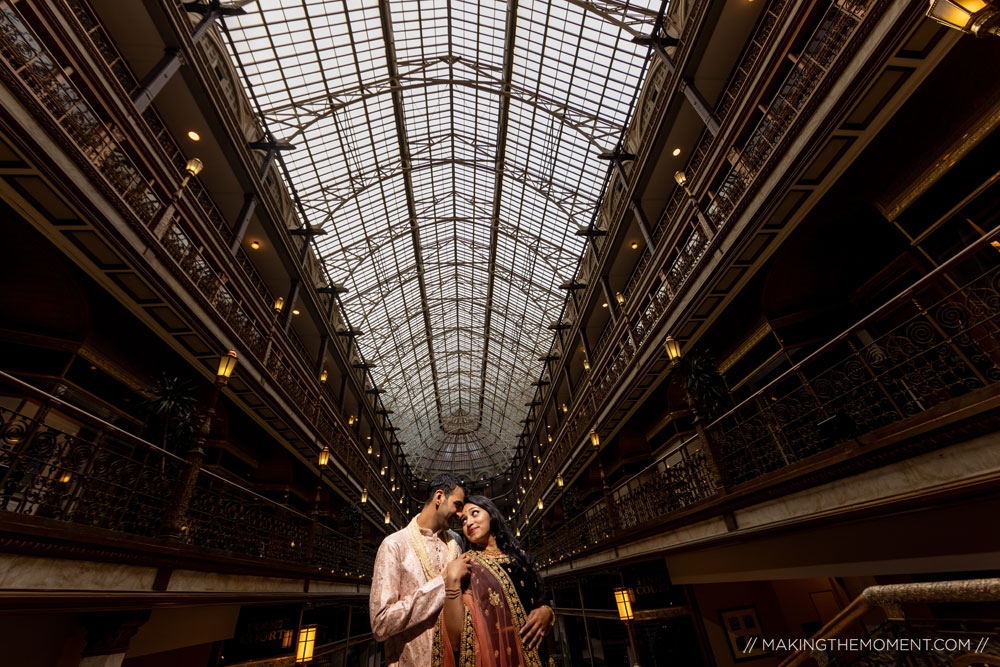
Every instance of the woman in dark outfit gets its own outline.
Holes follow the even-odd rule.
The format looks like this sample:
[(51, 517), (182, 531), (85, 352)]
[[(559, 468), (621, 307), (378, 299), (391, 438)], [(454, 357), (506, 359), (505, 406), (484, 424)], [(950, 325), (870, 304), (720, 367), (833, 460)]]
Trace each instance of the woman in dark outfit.
[(510, 530), (498, 508), (485, 496), (468, 496), (463, 511), (463, 531), (470, 548), (463, 555), (469, 565), (469, 577), (464, 581), (446, 580), (446, 602), (434, 639), (433, 663), (435, 667), (549, 667), (550, 661), (542, 641), (555, 619), (550, 606), (545, 606), (541, 581), (527, 556)]

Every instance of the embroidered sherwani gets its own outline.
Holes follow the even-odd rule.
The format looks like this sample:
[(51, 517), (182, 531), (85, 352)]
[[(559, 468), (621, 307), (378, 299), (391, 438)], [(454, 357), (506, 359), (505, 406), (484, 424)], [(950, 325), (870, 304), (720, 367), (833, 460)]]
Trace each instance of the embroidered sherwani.
[[(370, 615), (373, 633), (377, 641), (385, 641), (386, 667), (430, 667), (434, 627), (445, 601), (444, 579), (440, 574), (429, 579), (412, 544), (409, 531), (405, 528), (386, 537), (380, 546), (376, 557), (370, 595)], [(442, 571), (448, 559), (447, 531), (434, 532), (424, 529), (419, 529), (432, 567), (438, 572)]]

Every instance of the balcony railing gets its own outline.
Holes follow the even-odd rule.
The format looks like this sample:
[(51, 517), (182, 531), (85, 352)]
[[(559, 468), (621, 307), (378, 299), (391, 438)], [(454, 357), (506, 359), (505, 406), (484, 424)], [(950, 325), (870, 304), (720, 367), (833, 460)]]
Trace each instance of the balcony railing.
[[(967, 610), (979, 603), (996, 604), (1000, 599), (1000, 579), (975, 579), (952, 581), (920, 582), (869, 587), (809, 640), (783, 641), (793, 649), (793, 653), (782, 661), (779, 667), (829, 667), (841, 665), (903, 667), (918, 665), (950, 665), (954, 667), (974, 667), (1000, 664), (1000, 640), (994, 620), (987, 618), (968, 618)], [(963, 605), (966, 612), (959, 618), (942, 617), (950, 605)], [(933, 617), (927, 617), (928, 604), (936, 610)], [(873, 612), (881, 618), (877, 624), (870, 623)]]
[[(816, 25), (798, 62), (782, 83), (766, 113), (752, 133), (743, 155), (724, 180), (725, 185), (713, 198), (706, 217), (712, 220), (712, 226), (698, 216), (680, 188), (676, 189), (655, 229), (656, 243), (670, 247), (661, 261), (649, 262), (645, 276), (658, 274), (648, 293), (631, 315), (607, 326), (593, 351), (592, 369), (587, 379), (589, 386), (582, 397), (574, 399), (574, 408), (556, 442), (544, 459), (523, 501), (523, 507), (530, 508), (552, 489), (559, 466), (584, 439), (591, 428), (598, 409), (618, 386), (623, 375), (632, 367), (637, 351), (660, 326), (678, 295), (689, 286), (715, 236), (727, 225), (758, 175), (764, 171), (766, 163), (778, 155), (776, 150), (793, 132), (800, 114), (851, 40), (873, 4), (871, 0), (832, 3)], [(706, 132), (692, 159), (701, 162), (714, 138)], [(768, 19), (760, 28), (769, 34), (774, 27)], [(759, 54), (746, 53), (755, 62)]]
[[(373, 462), (362, 455), (360, 445), (337, 420), (332, 407), (340, 402), (330, 395), (328, 401), (320, 400), (330, 389), (320, 384), (312, 371), (314, 360), (294, 333), (275, 329), (271, 318), (270, 292), (240, 249), (235, 260), (215, 257), (194, 231), (196, 227), (217, 234), (222, 246), (229, 246), (231, 231), (205, 190), (193, 178), (185, 189), (204, 224), (189, 225), (186, 217), (173, 209), (169, 196), (160, 192), (149, 166), (138, 159), (118, 128), (107, 122), (68, 75), (18, 8), (7, 0), (0, 0), (0, 75), (35, 113), (36, 118), (53, 129), (53, 137), (104, 186), (105, 194), (122, 202), (128, 220), (133, 216), (144, 234), (153, 234), (210, 309), (214, 310), (269, 373), (273, 381), (319, 430), (334, 452), (354, 469), (362, 486), (367, 486), (371, 499), (403, 520), (398, 500), (389, 494)], [(83, 0), (67, 0), (68, 8), (118, 81), (126, 94), (135, 89), (134, 77)], [(141, 116), (170, 164), (180, 170), (183, 166), (183, 155), (156, 115), (149, 110)], [(253, 289), (245, 289), (238, 278), (243, 279)]]
[[(166, 520), (179, 496), (191, 463), (0, 371), (0, 511), (94, 528), (118, 534), (168, 540)], [(209, 549), (222, 555), (284, 562), (293, 567), (304, 567), (324, 574), (364, 578), (371, 575), (375, 555), (370, 548), (298, 512), (202, 469), (182, 521), (180, 541), (200, 550), (191, 554), (203, 558)]]
[[(1000, 383), (1000, 263), (993, 243), (1000, 235), (997, 229), (962, 251), (704, 428), (703, 434), (688, 439), (633, 477), (608, 490), (587, 512), (606, 512), (614, 532), (633, 529), (750, 482), (765, 483), (767, 476), (807, 461), (827, 451), (976, 391)], [(560, 560), (600, 542), (584, 521), (565, 524), (536, 546), (542, 562)]]

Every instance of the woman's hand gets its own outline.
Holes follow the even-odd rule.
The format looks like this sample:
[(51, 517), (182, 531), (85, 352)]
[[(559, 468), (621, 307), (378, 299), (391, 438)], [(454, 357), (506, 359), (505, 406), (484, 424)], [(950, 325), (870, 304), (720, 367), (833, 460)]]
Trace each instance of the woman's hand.
[(541, 643), (545, 635), (551, 627), (554, 620), (553, 611), (547, 606), (541, 606), (532, 610), (528, 616), (525, 623), (520, 632), (524, 646), (530, 649), (537, 648)]
[(465, 554), (463, 554), (447, 564), (442, 574), (447, 588), (453, 588), (460, 587), (462, 580), (466, 578), (469, 573), (468, 564), (469, 566), (469, 557)]

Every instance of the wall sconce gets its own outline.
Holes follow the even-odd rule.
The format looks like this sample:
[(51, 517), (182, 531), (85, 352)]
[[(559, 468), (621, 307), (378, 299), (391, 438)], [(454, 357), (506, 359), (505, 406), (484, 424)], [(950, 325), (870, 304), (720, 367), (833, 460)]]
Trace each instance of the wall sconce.
[(283, 297), (279, 297), (274, 301), (273, 309), (276, 313), (280, 313), (283, 309), (285, 301)]
[(683, 171), (679, 170), (675, 171), (674, 178), (677, 184), (682, 187), (686, 187), (688, 181), (686, 175)]
[(537, 504), (538, 510), (542, 510), (543, 508), (543, 501), (540, 497)]
[(547, 441), (548, 443), (552, 443), (553, 441), (553, 439), (550, 433), (548, 434), (547, 435)]
[(389, 525), (390, 521), (390, 513), (386, 510), (384, 517), (384, 523)]
[(625, 302), (625, 298), (619, 290), (615, 295), (616, 300), (619, 306), (623, 306)]
[(584, 358), (583, 363), (583, 367), (585, 371), (589, 372), (591, 368), (590, 365), (588, 358)]
[(321, 373), (319, 378), (321, 383), (326, 383), (328, 378), (328, 372), (325, 368)]
[(673, 363), (681, 358), (681, 350), (679, 342), (672, 338), (669, 334), (664, 341), (664, 346), (667, 352), (669, 358)]
[(977, 37), (981, 37), (987, 34), (996, 35), (1000, 34), (1000, 10), (994, 7), (991, 0), (930, 0), (926, 16), (931, 19), (948, 27)]
[(381, 469), (381, 475), (384, 476), (385, 476), (386, 470), (387, 469), (385, 465)]
[(561, 473), (557, 475), (556, 481), (557, 483), (557, 487), (562, 488), (564, 485), (564, 481), (562, 476)]
[(564, 402), (561, 407), (563, 413), (568, 413), (568, 407), (566, 403)]
[(72, 473), (68, 472), (69, 471), (65, 471), (61, 473), (58, 481), (62, 484), (68, 484), (72, 477)]
[(360, 501), (362, 504), (367, 503), (368, 497), (368, 493), (367, 488), (363, 488)]
[(598, 448), (600, 445), (600, 439), (599, 435), (595, 429), (590, 430), (590, 440), (593, 447)]
[(348, 420), (348, 424), (349, 426), (353, 426), (356, 422), (356, 418), (353, 414), (349, 416)]
[(324, 445), (318, 456), (318, 465), (321, 467), (326, 467), (329, 463), (330, 451), (327, 445)]
[(221, 384), (226, 384), (237, 364), (237, 352), (230, 350), (220, 357), (217, 372), (217, 381)]
[(300, 628), (298, 638), (296, 654), (296, 662), (307, 662), (312, 661), (316, 635), (317, 625), (305, 625)]

